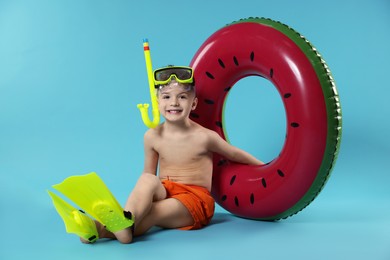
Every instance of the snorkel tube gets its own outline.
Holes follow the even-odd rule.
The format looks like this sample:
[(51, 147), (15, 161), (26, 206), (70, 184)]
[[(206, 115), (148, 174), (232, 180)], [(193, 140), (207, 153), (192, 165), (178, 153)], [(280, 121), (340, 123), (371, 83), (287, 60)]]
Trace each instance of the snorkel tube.
[(144, 53), (146, 65), (147, 73), (148, 80), (152, 106), (152, 109), (153, 121), (150, 120), (148, 112), (149, 104), (145, 103), (146, 104), (138, 104), (137, 106), (140, 111), (142, 119), (145, 125), (149, 128), (154, 128), (159, 124), (160, 118), (160, 114), (158, 108), (157, 98), (155, 92), (155, 88), (152, 68), (152, 64), (151, 60), (149, 44), (147, 39), (144, 39), (143, 42)]

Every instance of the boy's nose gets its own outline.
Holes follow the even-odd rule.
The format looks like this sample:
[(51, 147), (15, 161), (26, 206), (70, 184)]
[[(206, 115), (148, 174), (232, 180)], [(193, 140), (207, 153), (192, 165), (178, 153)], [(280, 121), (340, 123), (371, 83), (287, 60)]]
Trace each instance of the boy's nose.
[(177, 106), (178, 104), (178, 98), (177, 100), (176, 98), (172, 100), (172, 106)]

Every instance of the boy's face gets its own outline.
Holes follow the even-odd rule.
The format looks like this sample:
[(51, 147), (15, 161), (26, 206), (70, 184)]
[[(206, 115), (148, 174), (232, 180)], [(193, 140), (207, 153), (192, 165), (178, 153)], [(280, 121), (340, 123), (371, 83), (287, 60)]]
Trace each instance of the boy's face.
[(193, 90), (187, 85), (179, 83), (175, 81), (171, 81), (170, 83), (162, 87), (158, 91), (158, 98), (159, 110), (162, 116), (168, 121), (173, 121), (184, 120), (188, 118), (191, 111), (195, 109), (197, 104), (197, 99)]

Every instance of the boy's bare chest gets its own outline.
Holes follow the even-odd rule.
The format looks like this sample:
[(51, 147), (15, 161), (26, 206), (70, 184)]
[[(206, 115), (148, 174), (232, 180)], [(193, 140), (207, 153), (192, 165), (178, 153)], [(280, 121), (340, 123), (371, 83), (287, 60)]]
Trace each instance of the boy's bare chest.
[(199, 138), (197, 139), (192, 136), (190, 137), (177, 137), (165, 138), (156, 142), (155, 144), (155, 148), (159, 155), (160, 159), (170, 160), (177, 161), (182, 161), (193, 160), (200, 157), (205, 155), (207, 152), (206, 148), (206, 144)]

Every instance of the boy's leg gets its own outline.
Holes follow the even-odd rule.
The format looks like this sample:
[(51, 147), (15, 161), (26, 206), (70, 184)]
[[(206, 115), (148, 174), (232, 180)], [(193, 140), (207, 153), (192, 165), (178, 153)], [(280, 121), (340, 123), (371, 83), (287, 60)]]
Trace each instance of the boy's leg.
[[(145, 216), (151, 211), (153, 202), (162, 200), (166, 198), (166, 192), (165, 188), (161, 183), (160, 179), (156, 176), (152, 174), (145, 173), (140, 176), (137, 182), (126, 203), (124, 210), (131, 212), (134, 216), (135, 220), (134, 224), (136, 228), (142, 221)], [(132, 227), (113, 233), (119, 241), (123, 243), (131, 243), (133, 235), (132, 232)]]
[(162, 184), (160, 180), (157, 176), (150, 174), (145, 173), (141, 175), (136, 184), (128, 199), (124, 209), (126, 211), (130, 211), (135, 217), (135, 223), (139, 222), (150, 210), (153, 202), (161, 200), (166, 198), (167, 194), (165, 188)]
[(167, 199), (160, 200), (152, 203), (151, 209), (145, 217), (137, 225), (135, 231), (135, 235), (141, 235), (148, 231), (151, 227), (156, 226), (164, 228), (177, 228), (184, 227), (192, 225), (194, 221), (190, 213), (186, 207), (178, 200), (173, 198), (169, 198)]

